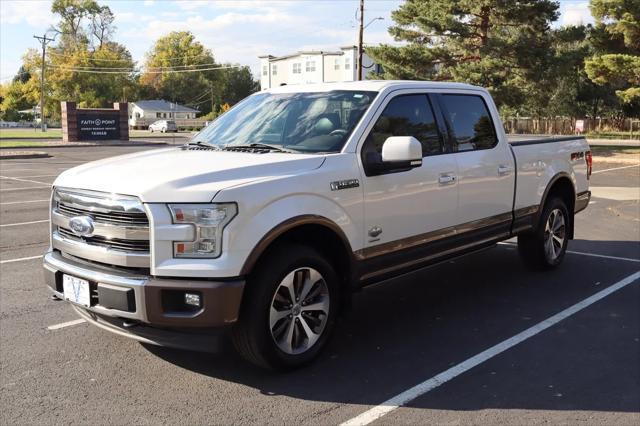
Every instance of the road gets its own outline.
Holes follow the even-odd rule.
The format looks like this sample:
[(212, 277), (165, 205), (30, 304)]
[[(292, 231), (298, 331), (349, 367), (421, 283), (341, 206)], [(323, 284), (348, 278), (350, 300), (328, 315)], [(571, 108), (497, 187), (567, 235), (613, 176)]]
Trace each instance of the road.
[[(146, 424), (169, 423), (194, 424), (300, 424), (338, 424), (352, 420), (376, 424), (475, 423), (492, 424), (567, 423), (632, 425), (640, 423), (640, 280), (619, 284), (640, 270), (640, 167), (596, 162), (591, 183), (597, 196), (587, 210), (577, 216), (576, 235), (563, 265), (553, 272), (531, 273), (522, 266), (512, 242), (451, 262), (372, 287), (356, 295), (353, 308), (340, 320), (335, 337), (316, 364), (285, 375), (262, 371), (238, 359), (226, 338), (218, 354), (204, 354), (142, 345), (80, 322), (66, 303), (51, 301), (42, 281), (40, 256), (48, 247), (48, 188), (59, 172), (87, 161), (148, 148), (132, 147), (51, 148), (52, 158), (0, 161), (0, 401), (0, 424)], [(379, 405), (423, 383), (437, 383), (429, 392), (411, 392), (405, 405), (396, 409)], [(497, 353), (494, 347), (529, 330), (535, 331), (525, 339)], [(577, 305), (580, 309), (555, 322), (544, 321)], [(471, 368), (462, 368), (480, 355), (486, 358)], [(428, 380), (448, 371), (446, 382)], [(594, 294), (601, 299), (586, 304)]]

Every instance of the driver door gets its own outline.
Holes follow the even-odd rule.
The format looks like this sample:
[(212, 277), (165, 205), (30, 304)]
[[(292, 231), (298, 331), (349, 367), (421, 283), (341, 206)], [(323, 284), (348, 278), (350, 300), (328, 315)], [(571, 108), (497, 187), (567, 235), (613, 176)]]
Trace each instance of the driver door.
[[(383, 110), (369, 130), (360, 152), (363, 166), (364, 212), (364, 248), (359, 255), (365, 260), (374, 260), (379, 269), (401, 265), (404, 261), (411, 262), (414, 255), (419, 256), (419, 246), (433, 239), (438, 239), (453, 232), (450, 228), (456, 225), (458, 201), (457, 164), (453, 155), (448, 150), (442, 130), (442, 120), (436, 119), (440, 112), (435, 110), (428, 93), (410, 93), (398, 94), (387, 100)], [(383, 144), (389, 136), (412, 136), (422, 143), (423, 161), (421, 166), (412, 169), (377, 175), (367, 171), (367, 158), (381, 154)]]

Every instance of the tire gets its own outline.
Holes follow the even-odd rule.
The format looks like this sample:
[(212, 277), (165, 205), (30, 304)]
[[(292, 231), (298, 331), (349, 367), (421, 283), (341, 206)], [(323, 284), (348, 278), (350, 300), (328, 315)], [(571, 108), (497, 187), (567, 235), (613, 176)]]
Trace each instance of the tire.
[(552, 269), (561, 264), (564, 258), (569, 240), (568, 233), (571, 219), (568, 212), (565, 202), (560, 198), (555, 197), (548, 200), (544, 207), (538, 226), (533, 232), (519, 235), (518, 238), (518, 250), (521, 257), (527, 266), (535, 270), (545, 270)]
[[(340, 290), (339, 281), (333, 266), (317, 251), (307, 246), (295, 244), (283, 244), (276, 247), (262, 260), (250, 275), (246, 284), (239, 320), (232, 329), (232, 337), (234, 345), (241, 356), (250, 362), (261, 367), (279, 370), (288, 370), (301, 367), (313, 361), (326, 345), (334, 328), (340, 302)], [(307, 298), (291, 303), (290, 290), (299, 295), (306, 292)], [(316, 310), (309, 308), (321, 308)]]
[(153, 133), (154, 132), (152, 128), (149, 128), (150, 133)]

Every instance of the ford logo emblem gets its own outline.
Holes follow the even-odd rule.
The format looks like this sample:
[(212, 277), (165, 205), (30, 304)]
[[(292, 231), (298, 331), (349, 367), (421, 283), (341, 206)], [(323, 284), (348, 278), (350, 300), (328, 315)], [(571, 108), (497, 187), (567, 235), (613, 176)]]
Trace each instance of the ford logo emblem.
[(69, 219), (69, 226), (75, 235), (86, 237), (87, 236), (91, 236), (94, 231), (94, 226), (93, 219), (89, 216), (77, 216)]

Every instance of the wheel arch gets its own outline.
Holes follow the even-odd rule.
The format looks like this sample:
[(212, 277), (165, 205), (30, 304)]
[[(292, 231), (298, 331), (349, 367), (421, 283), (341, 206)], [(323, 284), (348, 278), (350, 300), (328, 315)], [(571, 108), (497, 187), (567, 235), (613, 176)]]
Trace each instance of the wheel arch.
[(328, 218), (317, 215), (301, 215), (289, 219), (277, 225), (265, 234), (252, 250), (243, 265), (240, 275), (249, 276), (270, 247), (290, 241), (300, 243), (314, 248), (329, 259), (336, 268), (344, 289), (349, 289), (354, 280), (355, 269), (355, 257), (348, 239), (340, 227)]
[(549, 199), (554, 196), (559, 196), (565, 202), (569, 216), (569, 238), (573, 240), (574, 232), (574, 214), (576, 198), (576, 189), (570, 175), (565, 172), (560, 172), (552, 178), (545, 189), (540, 205), (538, 209), (538, 214), (536, 218), (536, 227), (540, 225), (541, 218), (544, 207)]

